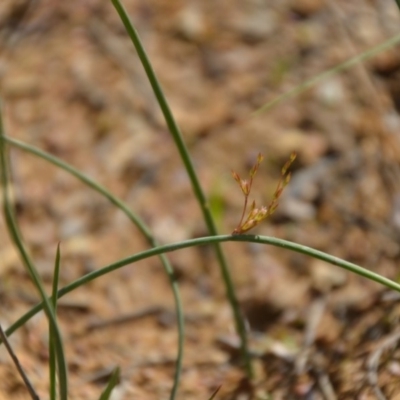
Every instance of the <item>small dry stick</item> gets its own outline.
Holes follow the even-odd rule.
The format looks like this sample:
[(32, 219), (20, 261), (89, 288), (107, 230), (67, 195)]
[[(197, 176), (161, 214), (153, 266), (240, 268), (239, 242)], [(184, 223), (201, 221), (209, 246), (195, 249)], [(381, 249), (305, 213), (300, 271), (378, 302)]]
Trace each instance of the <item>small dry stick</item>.
[(236, 172), (232, 171), (232, 175), (239, 185), (245, 197), (243, 209), (240, 221), (238, 225), (231, 234), (243, 234), (259, 224), (263, 220), (270, 216), (276, 209), (278, 205), (278, 201), (285, 187), (290, 182), (290, 174), (288, 170), (290, 166), (296, 158), (296, 153), (293, 152), (290, 157), (281, 170), (281, 177), (276, 188), (272, 199), (269, 205), (258, 208), (257, 209), (255, 201), (252, 202), (248, 215), (244, 222), (243, 222), (246, 212), (248, 203), (248, 199), (252, 188), (253, 180), (262, 161), (263, 157), (261, 153), (257, 156), (256, 164), (251, 169), (249, 175), (250, 179), (241, 179), (239, 175)]
[(38, 395), (36, 393), (33, 387), (23, 369), (17, 357), (13, 351), (11, 346), (7, 338), (7, 337), (0, 324), (0, 336), (2, 340), (5, 345), (7, 350), (15, 365), (19, 373), (23, 380), (25, 385), (31, 396), (33, 400), (38, 400), (40, 399)]

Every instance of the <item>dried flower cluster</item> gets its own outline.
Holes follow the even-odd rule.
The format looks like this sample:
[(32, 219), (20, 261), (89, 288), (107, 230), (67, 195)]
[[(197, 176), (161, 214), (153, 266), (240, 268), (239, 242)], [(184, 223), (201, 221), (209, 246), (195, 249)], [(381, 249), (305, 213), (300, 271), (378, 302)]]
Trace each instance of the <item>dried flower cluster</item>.
[(232, 233), (233, 234), (243, 234), (259, 224), (263, 220), (270, 216), (276, 209), (278, 205), (278, 201), (285, 187), (290, 182), (290, 174), (288, 170), (290, 166), (296, 158), (296, 154), (292, 153), (288, 161), (286, 162), (281, 171), (281, 176), (271, 201), (269, 205), (258, 208), (257, 209), (255, 201), (253, 201), (246, 219), (244, 220), (247, 208), (248, 200), (251, 191), (253, 180), (264, 157), (260, 153), (257, 158), (255, 165), (251, 169), (249, 175), (250, 179), (241, 179), (239, 175), (236, 172), (232, 171), (233, 178), (237, 181), (245, 197), (242, 215), (239, 223)]

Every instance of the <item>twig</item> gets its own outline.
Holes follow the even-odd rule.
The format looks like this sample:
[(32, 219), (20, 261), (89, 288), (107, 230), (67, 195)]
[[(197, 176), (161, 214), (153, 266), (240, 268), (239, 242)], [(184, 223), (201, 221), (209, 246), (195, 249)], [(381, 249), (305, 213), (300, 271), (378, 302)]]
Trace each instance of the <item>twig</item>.
[(326, 299), (318, 299), (312, 303), (308, 313), (308, 317), (306, 323), (306, 328), (304, 340), (303, 347), (296, 358), (295, 365), (296, 374), (300, 374), (304, 373), (305, 369), (310, 353), (311, 347), (315, 340), (316, 330), (320, 322), (324, 312), (326, 305)]
[(326, 400), (337, 400), (337, 397), (334, 391), (333, 385), (332, 384), (327, 373), (321, 369), (319, 367), (316, 372), (317, 376), (318, 384), (325, 399)]
[(0, 336), (2, 340), (5, 345), (7, 350), (13, 361), (19, 373), (22, 378), (27, 389), (32, 399), (36, 400), (40, 399), (38, 395), (36, 393), (33, 387), (23, 369), (8, 340), (7, 337), (0, 324)]
[(385, 396), (381, 390), (378, 385), (378, 371), (379, 361), (383, 352), (396, 344), (396, 342), (400, 340), (400, 331), (393, 334), (386, 339), (370, 356), (367, 362), (367, 366), (368, 372), (367, 376), (368, 382), (371, 386), (376, 396), (380, 400), (387, 400)]
[(160, 306), (154, 306), (152, 307), (147, 307), (144, 309), (134, 312), (103, 321), (94, 321), (90, 323), (86, 326), (86, 331), (90, 331), (105, 328), (110, 326), (117, 325), (138, 320), (150, 316), (158, 315), (166, 310)]

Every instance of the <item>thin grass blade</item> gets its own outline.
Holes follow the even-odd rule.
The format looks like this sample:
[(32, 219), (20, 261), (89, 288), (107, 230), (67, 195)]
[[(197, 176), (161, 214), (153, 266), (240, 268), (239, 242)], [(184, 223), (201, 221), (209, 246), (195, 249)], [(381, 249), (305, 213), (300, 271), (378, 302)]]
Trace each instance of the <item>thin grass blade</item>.
[[(189, 153), (183, 139), (179, 128), (175, 120), (165, 96), (138, 34), (127, 13), (123, 6), (119, 0), (111, 0), (122, 21), (129, 36), (136, 50), (153, 90), (158, 103), (163, 114), (169, 130), (172, 136), (188, 175), (192, 186), (193, 191), (201, 209), (204, 219), (210, 235), (218, 235), (215, 223), (206, 198), (198, 178)], [(227, 297), (233, 312), (236, 329), (241, 341), (241, 353), (246, 373), (250, 379), (253, 375), (250, 355), (248, 349), (246, 328), (240, 310), (231, 275), (222, 249), (217, 242), (214, 245), (218, 262), (220, 267), (221, 273), (225, 286)], [(171, 400), (175, 397), (175, 390), (172, 391)]]
[(120, 380), (120, 368), (116, 367), (113, 372), (110, 378), (106, 387), (102, 393), (99, 399), (100, 400), (109, 400), (112, 393), (112, 391), (119, 382)]
[[(57, 396), (56, 387), (56, 378), (57, 374), (56, 365), (57, 362), (56, 357), (57, 352), (56, 343), (57, 343), (56, 336), (53, 330), (51, 325), (49, 324), (49, 378), (50, 383), (49, 388), (49, 396), (51, 400), (56, 400)], [(60, 244), (58, 244), (56, 254), (54, 271), (53, 275), (52, 290), (52, 295), (51, 299), (55, 317), (57, 314), (57, 303), (58, 299), (57, 297), (58, 287), (60, 268)]]
[[(343, 71), (352, 67), (357, 64), (373, 57), (381, 52), (394, 46), (400, 42), (400, 33), (384, 42), (340, 64), (309, 79), (283, 94), (266, 103), (252, 113), (253, 116), (257, 116), (269, 110), (280, 103), (288, 99), (296, 96), (302, 93), (316, 85), (322, 81)], [(395, 0), (399, 4), (400, 0)]]
[(67, 368), (63, 348), (61, 335), (55, 317), (53, 308), (43, 286), (41, 279), (28, 252), (25, 247), (16, 220), (12, 203), (10, 197), (10, 190), (11, 184), (6, 146), (4, 139), (4, 130), (1, 109), (0, 110), (0, 158), (1, 184), (3, 196), (3, 210), (7, 227), (11, 238), (19, 253), (25, 267), (33, 283), (40, 295), (48, 321), (53, 330), (54, 336), (56, 343), (59, 380), (60, 396), (62, 400), (67, 400), (68, 385), (67, 380)]
[[(122, 211), (136, 226), (146, 239), (151, 247), (157, 247), (157, 242), (152, 235), (150, 231), (143, 221), (130, 210), (127, 204), (114, 195), (104, 187), (84, 174), (80, 171), (56, 157), (35, 147), (3, 135), (3, 140), (13, 146), (37, 156), (42, 159), (51, 163), (69, 173), (94, 190), (105, 197), (114, 205)], [(178, 345), (176, 367), (176, 371), (174, 379), (174, 388), (177, 388), (182, 367), (184, 340), (184, 312), (178, 285), (176, 281), (173, 269), (166, 255), (160, 254), (160, 259), (168, 277), (171, 285), (175, 303), (175, 311), (177, 316), (178, 336)]]

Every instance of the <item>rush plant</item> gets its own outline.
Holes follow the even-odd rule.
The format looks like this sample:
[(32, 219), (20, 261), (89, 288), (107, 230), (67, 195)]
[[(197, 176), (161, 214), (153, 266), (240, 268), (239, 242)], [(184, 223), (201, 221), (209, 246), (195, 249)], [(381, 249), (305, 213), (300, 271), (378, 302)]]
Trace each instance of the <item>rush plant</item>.
[[(249, 199), (254, 179), (263, 160), (262, 154), (258, 155), (247, 179), (241, 179), (237, 172), (231, 172), (244, 196), (243, 208), (239, 223), (230, 235), (218, 235), (209, 207), (198, 178), (192, 161), (169, 106), (136, 30), (119, 0), (111, 0), (135, 47), (174, 140), (192, 184), (193, 192), (199, 203), (205, 223), (209, 231), (209, 236), (159, 246), (148, 228), (139, 217), (134, 214), (125, 203), (99, 184), (78, 170), (58, 158), (30, 145), (6, 136), (4, 130), (0, 111), (0, 190), (2, 195), (3, 211), (9, 232), (32, 280), (41, 298), (41, 302), (35, 305), (17, 320), (4, 333), (0, 325), (0, 343), (7, 345), (7, 338), (40, 311), (44, 310), (49, 321), (50, 375), (50, 390), (49, 399), (68, 399), (68, 382), (67, 378), (68, 366), (64, 353), (62, 339), (57, 318), (57, 299), (84, 285), (104, 275), (150, 257), (159, 256), (169, 279), (174, 296), (177, 317), (178, 337), (174, 379), (170, 394), (170, 400), (176, 399), (182, 368), (184, 333), (184, 316), (176, 279), (173, 269), (166, 257), (166, 253), (195, 246), (213, 245), (215, 249), (232, 312), (240, 342), (242, 366), (250, 379), (252, 375), (252, 367), (245, 326), (240, 310), (229, 269), (220, 245), (224, 242), (249, 242), (273, 246), (309, 256), (332, 264), (376, 282), (390, 289), (400, 292), (400, 284), (374, 272), (363, 268), (357, 265), (303, 245), (272, 237), (250, 235), (246, 233), (272, 214), (278, 206), (280, 197), (285, 187), (290, 181), (289, 169), (297, 154), (292, 154), (281, 170), (281, 176), (271, 200), (268, 205), (258, 207), (253, 199), (249, 208)], [(10, 191), (12, 186), (12, 182), (7, 151), (10, 146), (23, 150), (45, 160), (72, 175), (103, 196), (125, 213), (128, 218), (137, 226), (147, 240), (150, 248), (92, 271), (63, 287), (58, 288), (58, 280), (61, 257), (60, 248), (58, 248), (55, 263), (53, 285), (51, 297), (47, 294), (35, 265), (28, 252), (19, 229)], [(265, 105), (255, 113), (256, 115), (269, 109), (287, 98), (298, 94), (310, 88), (323, 79), (346, 69), (400, 42), (400, 35), (396, 35), (386, 42), (315, 77)], [(101, 400), (110, 398), (112, 390), (118, 383), (119, 369), (116, 368), (99, 399)], [(32, 387), (29, 391), (33, 400), (40, 398)], [(216, 397), (219, 387), (209, 399)], [(18, 368), (24, 378), (23, 368)], [(18, 359), (14, 363), (19, 367)], [(25, 383), (29, 390), (29, 383)]]

